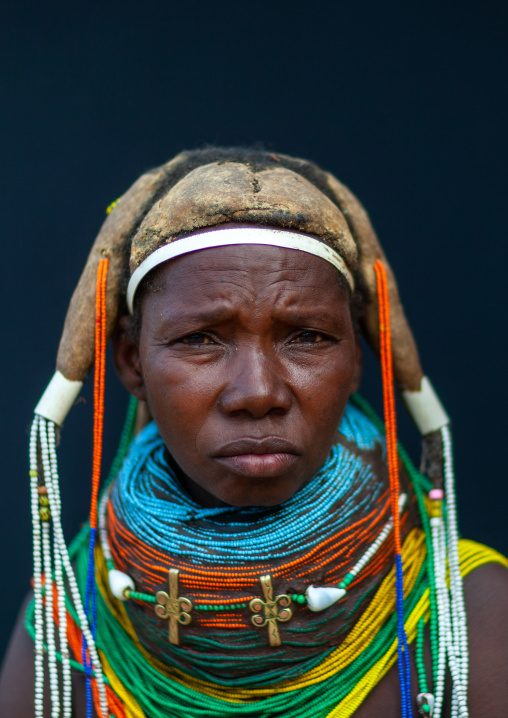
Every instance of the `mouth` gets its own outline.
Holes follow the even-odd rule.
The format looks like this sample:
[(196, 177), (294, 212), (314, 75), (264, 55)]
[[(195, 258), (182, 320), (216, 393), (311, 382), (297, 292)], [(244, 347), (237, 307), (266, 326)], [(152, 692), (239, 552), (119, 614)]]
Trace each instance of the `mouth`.
[(277, 437), (266, 437), (261, 439), (247, 438), (233, 441), (220, 448), (213, 457), (215, 461), (224, 466), (234, 473), (253, 478), (275, 478), (286, 473), (297, 461), (300, 453), (292, 443)]

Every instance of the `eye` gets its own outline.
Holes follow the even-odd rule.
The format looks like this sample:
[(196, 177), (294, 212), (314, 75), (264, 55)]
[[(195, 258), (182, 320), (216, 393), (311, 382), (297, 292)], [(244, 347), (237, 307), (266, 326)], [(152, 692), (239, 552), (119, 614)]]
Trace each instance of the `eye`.
[(328, 338), (327, 336), (317, 331), (307, 330), (302, 332), (292, 339), (292, 343), (310, 343), (314, 344), (326, 341)]
[(179, 340), (181, 343), (189, 345), (206, 345), (216, 343), (209, 336), (203, 333), (199, 332), (195, 332), (184, 337)]

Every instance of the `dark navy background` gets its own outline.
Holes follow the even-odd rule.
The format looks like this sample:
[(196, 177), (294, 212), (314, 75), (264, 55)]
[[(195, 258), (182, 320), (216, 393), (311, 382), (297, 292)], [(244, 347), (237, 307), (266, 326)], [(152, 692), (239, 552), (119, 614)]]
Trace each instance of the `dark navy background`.
[[(19, 0), (3, 5), (0, 24), (1, 110), (1, 212), (2, 402), (0, 434), (2, 438), (0, 522), (2, 559), (0, 646), (2, 652), (31, 575), (27, 435), (33, 408), (51, 376), (66, 306), (107, 207), (146, 169), (165, 161), (182, 149), (210, 143), (236, 144), (264, 143), (267, 148), (312, 159), (347, 183), (366, 205), (397, 275), (403, 300), (427, 371), (453, 419), (462, 532), (508, 553), (506, 466), (507, 423), (506, 298), (508, 251), (505, 215), (508, 153), (507, 40), (508, 11), (504, 2), (417, 1), (406, 4), (374, 1), (326, 2), (170, 2), (25, 2)], [(92, 436), (92, 404), (89, 386), (64, 427), (60, 455), (66, 535), (70, 538), (86, 515), (89, 501)], [(111, 461), (127, 400), (109, 365), (106, 385), (105, 462)], [(363, 392), (379, 406), (380, 380), (377, 364), (370, 359)], [(418, 438), (408, 417), (400, 411), (401, 436), (417, 458)]]

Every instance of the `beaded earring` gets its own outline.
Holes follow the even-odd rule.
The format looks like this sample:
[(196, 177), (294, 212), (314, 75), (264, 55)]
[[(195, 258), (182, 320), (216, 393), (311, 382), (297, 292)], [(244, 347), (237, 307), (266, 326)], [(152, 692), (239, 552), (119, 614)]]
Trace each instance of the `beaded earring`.
[[(44, 635), (46, 635), (51, 702), (53, 713), (58, 715), (60, 708), (60, 693), (57, 669), (54, 611), (58, 614), (58, 640), (62, 664), (62, 718), (72, 718), (70, 658), (67, 631), (67, 597), (76, 612), (82, 634), (82, 657), (87, 679), (87, 714), (91, 715), (92, 697), (92, 677), (95, 682), (101, 713), (106, 718), (109, 714), (101, 663), (95, 644), (96, 621), (95, 602), (95, 574), (94, 553), (97, 528), (97, 504), (101, 467), (104, 408), (104, 384), (106, 341), (106, 288), (108, 260), (103, 258), (98, 265), (96, 292), (94, 415), (94, 444), (90, 525), (89, 562), (85, 601), (83, 605), (62, 530), (60, 489), (56, 451), (56, 423), (36, 413), (30, 436), (30, 468), (33, 535), (35, 623), (35, 718), (43, 718), (44, 652)], [(50, 524), (53, 528), (53, 553), (51, 549)], [(66, 592), (65, 578), (70, 590), (70, 596)], [(39, 462), (44, 470), (39, 472)]]
[[(466, 718), (468, 714), (467, 700), (468, 668), (467, 628), (462, 579), (459, 566), (458, 535), (451, 434), (448, 423), (439, 428), (443, 457), (443, 465), (447, 502), (447, 520), (445, 525), (443, 514), (443, 504), (442, 473), (436, 470), (434, 485), (428, 495), (434, 566), (434, 586), (438, 617), (439, 652), (437, 658), (437, 672), (435, 678), (435, 695), (429, 694), (426, 688), (416, 698), (421, 713), (440, 716), (444, 696), (445, 668), (447, 663), (453, 680), (452, 705), (452, 717)], [(380, 355), (383, 379), (384, 411), (395, 543), (396, 581), (398, 626), (398, 652), (403, 718), (411, 714), (411, 697), (409, 655), (404, 625), (403, 594), (403, 580), (397, 500), (398, 496), (398, 461), (390, 325), (390, 309), (386, 270), (382, 262), (378, 259), (374, 265), (377, 281), (380, 334)], [(447, 564), (450, 572), (450, 590), (446, 584)]]
[(395, 551), (397, 628), (398, 640), (398, 665), (401, 694), (402, 718), (408, 718), (411, 714), (411, 692), (409, 654), (407, 638), (404, 623), (404, 605), (403, 572), (401, 549), (399, 509), (399, 465), (397, 447), (397, 438), (395, 404), (393, 385), (393, 370), (391, 340), (390, 307), (388, 291), (386, 269), (381, 261), (377, 260), (374, 267), (376, 274), (380, 332), (380, 354), (382, 374), (383, 397), (390, 490)]

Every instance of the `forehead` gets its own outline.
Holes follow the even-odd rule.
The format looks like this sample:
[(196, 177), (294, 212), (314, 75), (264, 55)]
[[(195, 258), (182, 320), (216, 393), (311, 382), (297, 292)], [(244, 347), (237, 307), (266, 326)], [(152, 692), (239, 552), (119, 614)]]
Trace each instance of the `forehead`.
[(270, 246), (254, 245), (237, 245), (211, 248), (188, 254), (162, 264), (149, 275), (143, 293), (143, 313), (148, 308), (146, 299), (151, 298), (148, 304), (164, 302), (185, 307), (208, 303), (215, 301), (236, 299), (245, 302), (290, 302), (319, 304), (349, 300), (349, 289), (345, 279), (336, 268), (322, 258), (302, 251)]

